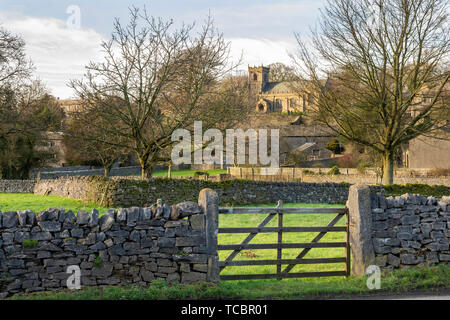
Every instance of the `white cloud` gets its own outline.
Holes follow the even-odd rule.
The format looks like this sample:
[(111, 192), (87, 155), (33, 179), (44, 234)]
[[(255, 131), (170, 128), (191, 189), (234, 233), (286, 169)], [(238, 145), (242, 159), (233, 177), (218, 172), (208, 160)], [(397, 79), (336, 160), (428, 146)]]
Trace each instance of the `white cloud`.
[(231, 50), (230, 54), (234, 61), (240, 58), (242, 52), (242, 63), (239, 69), (246, 70), (247, 65), (253, 66), (258, 65), (267, 65), (272, 63), (279, 62), (289, 65), (292, 64), (291, 58), (289, 57), (289, 53), (294, 51), (296, 47), (296, 43), (295, 40), (291, 41), (276, 41), (265, 39), (234, 38), (236, 39), (228, 39), (231, 43)]
[[(14, 33), (19, 34), (24, 38), (28, 55), (33, 61), (36, 67), (36, 75), (45, 82), (54, 95), (63, 99), (71, 97), (74, 93), (66, 86), (70, 79), (79, 78), (84, 74), (84, 66), (91, 60), (98, 61), (102, 56), (100, 44), (103, 39), (101, 34), (92, 29), (71, 29), (66, 26), (66, 22), (62, 19), (33, 17), (7, 12), (0, 12), (0, 21), (1, 25)], [(226, 40), (231, 41), (231, 55), (234, 61), (238, 60), (242, 53), (242, 62), (239, 70), (247, 70), (247, 65), (266, 65), (276, 62), (281, 62), (288, 65), (292, 63), (288, 53), (296, 50), (296, 42), (294, 37), (276, 38), (270, 36), (262, 38), (256, 35), (251, 38), (247, 36), (237, 37), (230, 37)], [(301, 11), (302, 5), (295, 5), (281, 4), (275, 7), (263, 7), (258, 18), (242, 13), (240, 23), (245, 19), (247, 24), (256, 26), (262, 20), (266, 20), (270, 12), (276, 9), (277, 14), (286, 15), (294, 10)], [(232, 12), (224, 10), (221, 19), (232, 16)], [(239, 17), (240, 13), (234, 12), (235, 18)], [(249, 18), (246, 21), (245, 15)]]
[(56, 97), (65, 98), (71, 97), (73, 93), (71, 89), (67, 87), (67, 83), (70, 79), (82, 77), (84, 71), (84, 66), (91, 60), (96, 60), (102, 56), (100, 50), (100, 44), (102, 40), (102, 35), (91, 29), (71, 29), (66, 26), (66, 22), (62, 20), (53, 18), (39, 18), (4, 12), (0, 12), (0, 21), (5, 28), (14, 33), (22, 36), (26, 43), (26, 48), (28, 56), (32, 59), (36, 69), (36, 76), (42, 80)]

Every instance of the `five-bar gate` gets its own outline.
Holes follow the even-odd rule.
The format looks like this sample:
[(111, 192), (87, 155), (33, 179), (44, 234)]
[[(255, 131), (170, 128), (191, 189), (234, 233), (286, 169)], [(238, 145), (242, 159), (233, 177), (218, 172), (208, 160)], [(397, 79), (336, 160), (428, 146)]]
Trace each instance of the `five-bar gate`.
[[(248, 233), (249, 235), (239, 244), (226, 244), (218, 245), (218, 250), (223, 250), (232, 251), (230, 255), (224, 260), (219, 262), (219, 266), (221, 273), (226, 267), (235, 266), (276, 265), (276, 273), (268, 274), (250, 274), (220, 275), (220, 280), (268, 279), (273, 278), (277, 279), (290, 278), (316, 277), (335, 276), (349, 276), (350, 272), (349, 218), (348, 217), (348, 208), (282, 208), (282, 204), (279, 200), (277, 208), (219, 208), (219, 215), (226, 214), (268, 214), (266, 218), (256, 227), (228, 228), (219, 228), (218, 233)], [(313, 227), (283, 227), (283, 214), (337, 214), (334, 218), (327, 226)], [(244, 249), (277, 249), (277, 259), (271, 260), (233, 260)], [(289, 272), (298, 264), (320, 264), (324, 263), (345, 263), (345, 270), (339, 271), (306, 272), (296, 273)], [(345, 253), (345, 257), (333, 258), (318, 258), (312, 259), (304, 258), (312, 248), (346, 248)], [(319, 232), (310, 243), (283, 243), (283, 232)], [(259, 233), (277, 233), (277, 243), (254, 243), (250, 244), (250, 241)], [(346, 232), (346, 242), (318, 242), (329, 232)], [(291, 249), (294, 248), (302, 249), (295, 259), (282, 259), (282, 249)], [(278, 216), (278, 227), (264, 227), (276, 216)], [(346, 226), (335, 226), (338, 221), (345, 217), (346, 219)], [(284, 264), (285, 268), (281, 269)]]

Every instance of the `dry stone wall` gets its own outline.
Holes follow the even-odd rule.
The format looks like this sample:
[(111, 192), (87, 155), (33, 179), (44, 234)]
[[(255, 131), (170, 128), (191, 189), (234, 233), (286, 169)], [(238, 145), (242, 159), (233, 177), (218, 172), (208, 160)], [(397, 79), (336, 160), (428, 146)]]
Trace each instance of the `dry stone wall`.
[[(88, 202), (98, 204), (100, 205), (105, 196), (105, 194), (108, 190), (108, 180), (100, 176), (89, 176), (83, 177), (73, 177), (54, 179), (42, 179), (37, 181), (33, 190), (34, 194), (49, 195), (55, 195)], [(132, 206), (136, 206), (134, 203)], [(120, 207), (119, 205), (114, 207)]]
[(41, 180), (36, 183), (34, 194), (52, 194), (95, 203), (110, 207), (148, 206), (154, 204), (158, 198), (170, 203), (175, 203), (186, 200), (195, 201), (200, 191), (205, 188), (210, 188), (218, 192), (220, 204), (241, 204), (264, 203), (275, 203), (279, 200), (286, 202), (329, 203), (342, 203), (346, 201), (348, 196), (348, 185), (344, 184), (326, 183), (267, 182), (256, 182), (240, 180), (232, 180), (217, 182), (199, 180), (155, 179), (147, 181), (128, 179), (107, 179), (100, 177), (71, 177), (52, 180)]
[(33, 193), (36, 181), (34, 180), (4, 180), (0, 179), (0, 193)]
[(188, 283), (208, 280), (208, 271), (210, 258), (216, 258), (216, 252), (211, 253), (207, 246), (204, 207), (194, 202), (185, 202), (172, 206), (158, 201), (158, 206), (151, 207), (110, 210), (100, 216), (98, 211), (94, 209), (91, 213), (80, 211), (76, 214), (70, 210), (58, 209), (48, 209), (37, 214), (29, 210), (16, 212), (0, 212), (0, 299), (19, 292), (47, 291), (67, 288), (67, 281), (70, 275), (67, 271), (68, 266), (78, 266), (81, 271), (81, 286), (104, 285), (147, 285), (155, 279)]
[(371, 194), (371, 210), (372, 220), (371, 225), (373, 250), (375, 254), (375, 264), (383, 268), (389, 269), (400, 268), (407, 266), (419, 266), (441, 264), (449, 264), (450, 260), (449, 244), (450, 240), (450, 197), (437, 198), (411, 194), (405, 194), (401, 196), (386, 198), (378, 194)]

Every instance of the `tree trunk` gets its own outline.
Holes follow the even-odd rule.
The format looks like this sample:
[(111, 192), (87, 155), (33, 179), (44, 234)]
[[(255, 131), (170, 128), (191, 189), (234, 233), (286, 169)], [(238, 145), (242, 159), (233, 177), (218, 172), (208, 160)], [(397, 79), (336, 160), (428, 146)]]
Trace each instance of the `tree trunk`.
[(109, 176), (110, 172), (110, 167), (106, 166), (104, 168), (104, 176), (107, 177)]
[(394, 152), (392, 151), (385, 151), (383, 155), (383, 171), (382, 184), (385, 185), (389, 185), (393, 184), (393, 179), (394, 171), (393, 173), (394, 165)]
[(152, 166), (149, 165), (148, 160), (148, 156), (146, 157), (142, 157), (138, 155), (138, 160), (140, 164), (141, 168), (141, 180), (147, 180), (151, 178), (152, 174)]
[(142, 180), (146, 180), (150, 179), (152, 175), (152, 171), (150, 167), (146, 164), (140, 167), (142, 167), (142, 173), (141, 178)]

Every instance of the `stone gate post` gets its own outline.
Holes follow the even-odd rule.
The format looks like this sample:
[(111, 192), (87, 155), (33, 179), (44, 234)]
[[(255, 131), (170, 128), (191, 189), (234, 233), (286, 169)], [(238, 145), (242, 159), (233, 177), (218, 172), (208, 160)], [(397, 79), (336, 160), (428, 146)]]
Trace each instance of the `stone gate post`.
[(200, 191), (198, 199), (198, 203), (203, 209), (205, 216), (206, 247), (206, 252), (209, 256), (208, 260), (208, 264), (207, 281), (219, 281), (219, 274), (220, 270), (218, 264), (218, 237), (217, 239), (218, 231), (218, 215), (219, 211), (218, 202), (218, 197), (217, 193), (213, 189), (205, 188)]
[(365, 271), (368, 266), (374, 264), (375, 256), (371, 236), (372, 215), (371, 211), (370, 188), (366, 185), (352, 185), (349, 190), (349, 195), (347, 205), (349, 210), (350, 236), (350, 243), (352, 255), (352, 275), (361, 276), (365, 274)]

